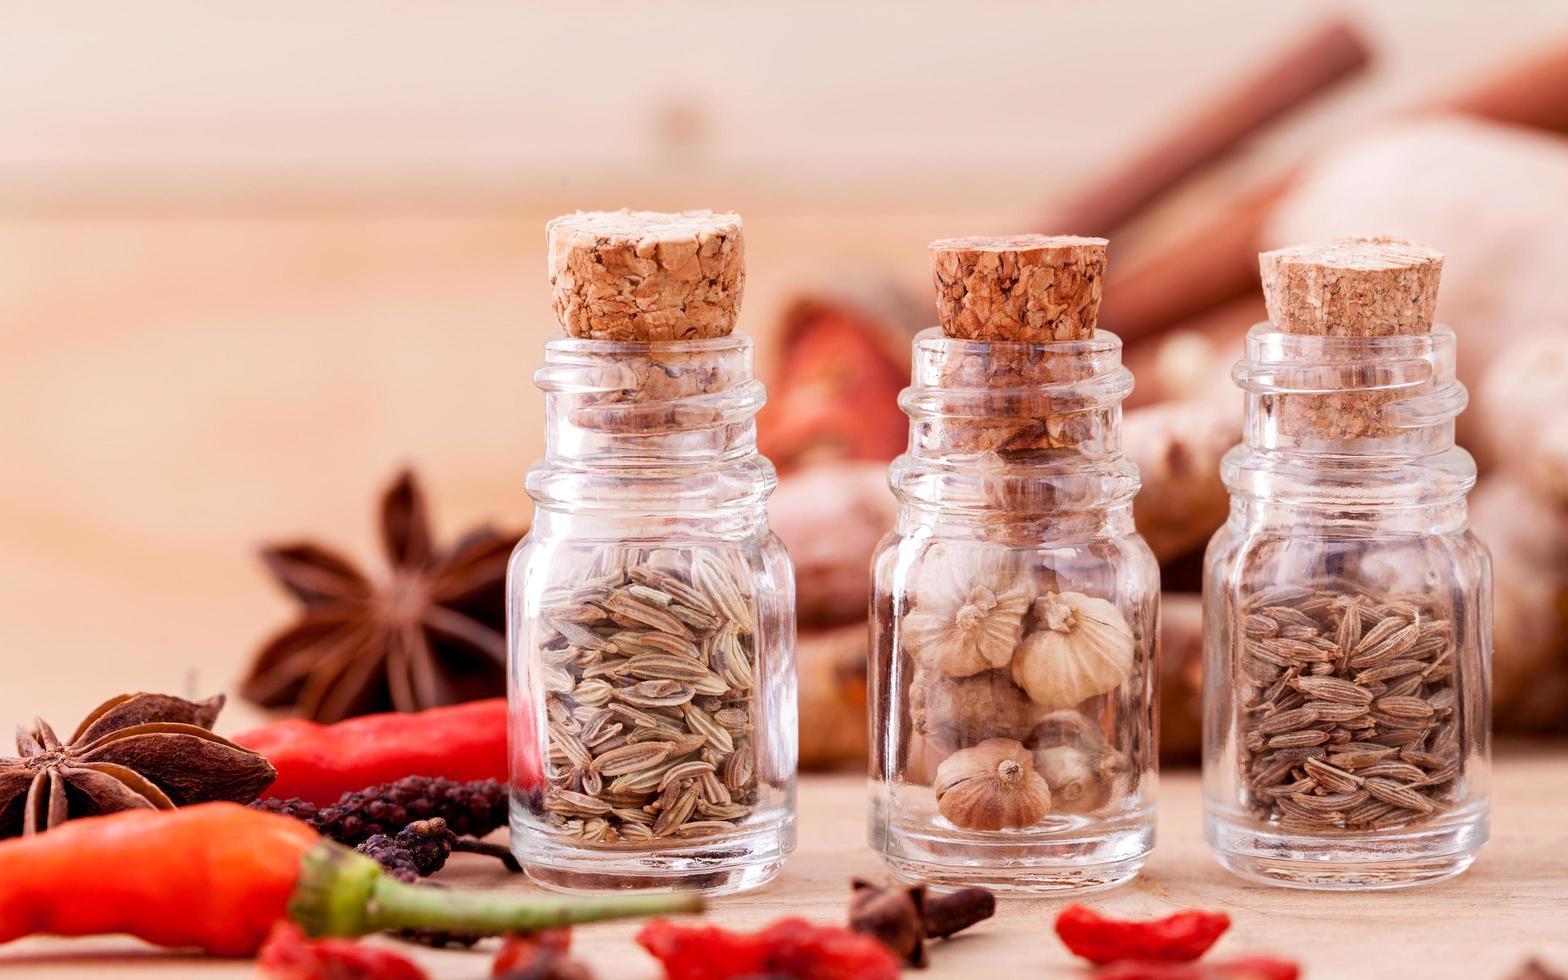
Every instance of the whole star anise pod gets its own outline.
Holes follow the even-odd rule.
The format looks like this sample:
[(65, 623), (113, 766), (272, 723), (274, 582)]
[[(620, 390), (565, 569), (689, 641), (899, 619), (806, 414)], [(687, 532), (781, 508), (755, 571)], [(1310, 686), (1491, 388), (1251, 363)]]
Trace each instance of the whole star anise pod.
[(266, 758), (214, 734), (210, 729), (224, 702), (222, 694), (198, 703), (162, 694), (138, 693), (115, 697), (96, 708), (64, 742), (42, 718), (17, 729), (18, 758), (0, 758), (0, 838), (43, 831), (69, 819), (137, 808), (167, 808), (217, 800), (248, 803), (276, 779), (276, 772)]
[(291, 706), (300, 714), (322, 722), (391, 709), (411, 711), (502, 694), (505, 680), (505, 575), (509, 554), (519, 538), (482, 527), (464, 536), (448, 551), (433, 546), (423, 495), (412, 473), (404, 470), (385, 493), (381, 505), (381, 534), (390, 567), (386, 575), (374, 581), (338, 553), (310, 542), (265, 548), (261, 557), (285, 589), (305, 604), (298, 620), (268, 642), (257, 655), (241, 690), (246, 698), (268, 707)]

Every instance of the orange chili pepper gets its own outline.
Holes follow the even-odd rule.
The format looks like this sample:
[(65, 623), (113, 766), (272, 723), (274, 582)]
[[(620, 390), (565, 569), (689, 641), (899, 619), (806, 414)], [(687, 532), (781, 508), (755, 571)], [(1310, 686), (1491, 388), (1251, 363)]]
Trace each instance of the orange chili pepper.
[(71, 936), (124, 932), (161, 946), (198, 949), (222, 956), (250, 956), (260, 947), (274, 924), (290, 918), (314, 936), (348, 936), (408, 928), (484, 934), (525, 931), (588, 921), (698, 910), (702, 901), (695, 894), (611, 896), (578, 900), (522, 896), (513, 891), (449, 889), (400, 882), (388, 876), (375, 861), (322, 838), (300, 821), (227, 803), (210, 803), (167, 811), (138, 810), (72, 821), (46, 833), (0, 841), (0, 943), (35, 934)]

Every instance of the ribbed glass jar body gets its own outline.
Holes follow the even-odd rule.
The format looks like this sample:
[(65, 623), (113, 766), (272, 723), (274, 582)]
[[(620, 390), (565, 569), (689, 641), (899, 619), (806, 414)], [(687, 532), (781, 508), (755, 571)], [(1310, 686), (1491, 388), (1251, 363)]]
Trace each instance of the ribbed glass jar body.
[(1462, 872), (1487, 836), (1490, 713), (1491, 579), (1489, 554), (1468, 529), (1465, 496), (1475, 480), (1474, 461), (1453, 443), (1454, 419), (1465, 405), (1465, 391), (1454, 378), (1454, 335), (1444, 327), (1422, 335), (1367, 339), (1286, 335), (1263, 323), (1249, 334), (1246, 358), (1234, 373), (1247, 394), (1246, 440), (1224, 458), (1223, 475), (1232, 495), (1231, 517), (1210, 543), (1205, 563), (1205, 790), (1207, 835), (1222, 864), (1247, 878), (1294, 887), (1385, 889)]
[(1136, 470), (1120, 453), (1120, 402), (1132, 388), (1115, 336), (1102, 332), (1087, 341), (1040, 344), (963, 342), (929, 330), (915, 340), (913, 381), (900, 400), (912, 423), (909, 450), (892, 465), (890, 481), (902, 504), (898, 522), (873, 559), (870, 841), (897, 875), (947, 886), (978, 884), (1009, 894), (1107, 886), (1132, 878), (1152, 846), (1156, 781), (1155, 652), (1159, 587), (1156, 560), (1133, 526), (1131, 503), (1139, 485)]
[(526, 486), (535, 503), (534, 525), (513, 556), (508, 581), (514, 850), (535, 881), (568, 890), (694, 888), (718, 893), (756, 886), (772, 878), (794, 844), (794, 788), (797, 752), (793, 571), (782, 545), (766, 524), (765, 500), (777, 482), (771, 465), (756, 452), (754, 417), (766, 396), (753, 375), (751, 339), (736, 336), (690, 342), (646, 344), (568, 339), (552, 340), (535, 379), (547, 399), (547, 455), (530, 469)]

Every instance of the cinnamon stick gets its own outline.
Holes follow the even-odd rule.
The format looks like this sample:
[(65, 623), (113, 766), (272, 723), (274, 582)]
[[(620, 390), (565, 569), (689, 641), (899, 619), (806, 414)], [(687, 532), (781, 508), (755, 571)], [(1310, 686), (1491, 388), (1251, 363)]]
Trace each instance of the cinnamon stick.
[(1337, 19), (1325, 23), (1248, 76), (1237, 81), (1223, 95), (1181, 123), (1125, 164), (1115, 167), (1048, 216), (1040, 225), (1045, 231), (1059, 230), (1084, 235), (1107, 235), (1187, 177), (1234, 149), (1245, 139), (1368, 65), (1371, 50), (1349, 22)]
[[(1103, 325), (1128, 340), (1155, 332), (1258, 288), (1257, 256), (1262, 228), (1276, 204), (1290, 188), (1298, 168), (1292, 167), (1214, 207), (1204, 219), (1177, 233), (1157, 251), (1137, 262), (1121, 264), (1106, 286), (1101, 315)], [(1530, 60), (1511, 65), (1456, 94), (1430, 104), (1428, 110), (1451, 111), (1568, 134), (1568, 43), (1562, 43)]]
[(1103, 325), (1129, 342), (1201, 314), (1256, 289), (1258, 282), (1257, 256), (1259, 234), (1269, 214), (1290, 188), (1292, 174), (1274, 179), (1225, 202), (1133, 266), (1131, 272), (1111, 276), (1101, 305)]
[(1148, 336), (1124, 349), (1123, 363), (1138, 381), (1131, 395), (1122, 403), (1125, 412), (1173, 399), (1206, 400), (1240, 409), (1239, 395), (1230, 376), (1232, 366), (1243, 353), (1246, 334), (1251, 327), (1269, 318), (1261, 295), (1247, 295), (1232, 300), (1172, 326), (1157, 335)]
[(1528, 59), (1509, 65), (1445, 101), (1440, 101), (1435, 108), (1528, 127), (1568, 133), (1568, 44), (1560, 43)]

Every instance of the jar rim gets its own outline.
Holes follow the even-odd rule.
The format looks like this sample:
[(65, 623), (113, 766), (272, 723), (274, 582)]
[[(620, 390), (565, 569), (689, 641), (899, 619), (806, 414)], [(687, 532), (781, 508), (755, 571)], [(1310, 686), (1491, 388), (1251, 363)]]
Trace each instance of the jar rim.
[(547, 341), (545, 346), (548, 352), (585, 354), (597, 356), (675, 354), (720, 354), (745, 350), (754, 346), (754, 340), (747, 332), (737, 330), (722, 337), (710, 337), (676, 341), (626, 341), (576, 337), (559, 332)]
[(914, 339), (916, 349), (940, 349), (952, 352), (965, 353), (1008, 354), (1067, 356), (1107, 354), (1121, 350), (1122, 340), (1115, 334), (1097, 327), (1092, 338), (1079, 340), (1029, 341), (1005, 341), (973, 340), (945, 336), (940, 326), (931, 326), (920, 331)]
[(1270, 321), (1262, 321), (1250, 328), (1246, 335), (1248, 355), (1254, 356), (1267, 350), (1290, 351), (1294, 356), (1344, 354), (1403, 356), (1417, 355), (1439, 350), (1451, 349), (1456, 343), (1455, 332), (1445, 324), (1435, 322), (1430, 330), (1422, 333), (1361, 337), (1294, 333), (1283, 331)]

